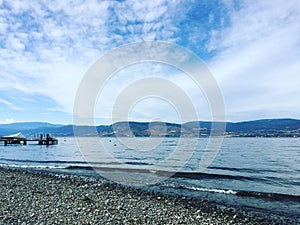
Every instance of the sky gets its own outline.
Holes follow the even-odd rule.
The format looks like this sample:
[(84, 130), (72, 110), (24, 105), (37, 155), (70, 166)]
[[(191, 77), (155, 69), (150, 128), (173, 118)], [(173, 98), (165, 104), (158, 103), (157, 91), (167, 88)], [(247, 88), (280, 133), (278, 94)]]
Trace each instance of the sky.
[[(218, 0), (165, 0), (81, 1), (52, 1), (0, 0), (0, 123), (32, 121), (41, 121), (60, 124), (73, 124), (73, 109), (77, 91), (81, 81), (91, 66), (109, 52), (123, 45), (140, 42), (155, 41), (162, 41), (180, 46), (195, 54), (207, 65), (223, 95), (227, 121), (241, 121), (268, 118), (300, 118), (300, 2), (296, 0), (264, 0), (260, 1)], [(211, 120), (211, 108), (206, 96), (186, 73), (175, 67), (158, 62), (139, 62), (121, 69), (112, 75), (99, 92), (95, 109), (95, 124), (112, 124), (112, 112), (116, 101), (127, 87), (139, 80), (149, 77), (163, 78), (173, 83), (186, 93), (198, 113), (199, 120)], [(132, 104), (128, 120), (145, 121), (161, 120), (171, 122), (187, 122), (181, 116), (176, 106), (185, 102), (172, 102), (158, 96), (148, 96)]]

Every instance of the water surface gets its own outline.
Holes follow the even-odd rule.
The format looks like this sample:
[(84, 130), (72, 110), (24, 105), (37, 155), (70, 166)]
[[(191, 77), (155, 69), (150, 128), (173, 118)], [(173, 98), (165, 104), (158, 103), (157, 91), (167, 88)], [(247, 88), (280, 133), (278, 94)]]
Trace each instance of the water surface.
[(93, 177), (97, 179), (112, 180), (132, 184), (136, 183), (152, 184), (142, 188), (201, 198), (211, 198), (231, 204), (238, 203), (250, 207), (257, 207), (299, 215), (300, 207), (300, 138), (225, 138), (221, 148), (210, 166), (206, 169), (201, 168), (201, 159), (206, 149), (208, 138), (197, 139), (193, 138), (170, 138), (150, 140), (146, 138), (129, 138), (121, 140), (114, 138), (81, 138), (78, 144), (74, 138), (59, 139), (59, 144), (50, 146), (28, 145), (12, 145), (6, 146), (0, 145), (0, 163), (2, 167), (41, 170), (85, 176)]

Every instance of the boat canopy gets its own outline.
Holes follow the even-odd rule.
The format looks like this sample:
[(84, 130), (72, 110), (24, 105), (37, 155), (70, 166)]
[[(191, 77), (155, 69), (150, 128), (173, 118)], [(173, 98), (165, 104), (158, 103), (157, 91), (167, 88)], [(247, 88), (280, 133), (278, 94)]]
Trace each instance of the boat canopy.
[(6, 136), (2, 136), (2, 138), (7, 139), (11, 139), (20, 140), (21, 139), (22, 140), (27, 138), (20, 132), (19, 133), (13, 134)]

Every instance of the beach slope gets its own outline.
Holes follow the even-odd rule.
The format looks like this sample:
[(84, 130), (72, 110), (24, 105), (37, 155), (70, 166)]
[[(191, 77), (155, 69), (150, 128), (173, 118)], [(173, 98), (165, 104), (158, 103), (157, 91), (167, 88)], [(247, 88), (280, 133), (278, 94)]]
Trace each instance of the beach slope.
[(70, 177), (62, 177), (40, 173), (29, 173), (29, 172), (0, 169), (0, 224), (298, 224), (299, 218), (289, 218), (281, 215), (277, 215), (248, 209), (238, 209), (233, 207), (217, 205), (213, 203), (180, 197), (165, 196), (153, 193), (144, 192), (118, 185), (85, 180), (80, 178)]

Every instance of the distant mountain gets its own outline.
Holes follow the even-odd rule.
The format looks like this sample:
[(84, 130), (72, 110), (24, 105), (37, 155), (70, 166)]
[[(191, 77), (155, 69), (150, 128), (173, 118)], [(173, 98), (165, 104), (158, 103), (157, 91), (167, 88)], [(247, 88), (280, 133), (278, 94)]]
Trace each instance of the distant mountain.
[(227, 123), (226, 130), (228, 133), (233, 135), (234, 136), (271, 136), (269, 137), (275, 136), (290, 137), (295, 136), (299, 137), (300, 129), (300, 120), (292, 119), (264, 119), (262, 120), (249, 121), (234, 123)]
[(0, 129), (20, 130), (26, 130), (39, 128), (43, 127), (48, 128), (56, 127), (60, 127), (63, 126), (58, 124), (54, 124), (43, 122), (16, 122), (18, 123), (4, 124), (0, 124)]
[(213, 131), (221, 131), (220, 127), (226, 125), (226, 132), (219, 135), (238, 137), (300, 137), (300, 120), (292, 119), (264, 119), (260, 120), (239, 122), (228, 122), (225, 124), (222, 122), (198, 121), (189, 122), (182, 124), (158, 122), (136, 122), (132, 121), (126, 122), (118, 122), (111, 125), (89, 126), (82, 126), (64, 125), (36, 122), (20, 123), (4, 124), (0, 124), (0, 136), (21, 132), (27, 136), (33, 136), (42, 133), (48, 133), (54, 136), (74, 136), (74, 132), (73, 128), (76, 128), (76, 135), (83, 136), (94, 136), (96, 135), (104, 137), (120, 136), (131, 137), (129, 136), (146, 137), (152, 136), (157, 137), (163, 136), (170, 137), (176, 137), (183, 136), (187, 137), (204, 136), (202, 137), (209, 136), (212, 129), (216, 129)]
[(57, 124), (53, 124), (44, 122), (16, 122), (18, 123), (4, 124), (0, 124), (0, 135), (6, 135), (19, 132), (24, 132), (24, 134), (26, 134), (31, 130), (47, 130), (53, 128), (58, 128), (62, 126), (62, 125)]
[[(226, 122), (226, 131), (225, 136), (243, 137), (288, 137), (300, 137), (300, 120), (292, 119), (263, 119), (261, 120), (248, 121), (232, 123), (234, 122)], [(196, 127), (200, 127), (199, 133), (203, 136), (210, 133), (212, 124), (212, 122), (195, 122), (189, 122), (183, 125), (188, 131), (195, 130)], [(221, 122), (214, 122), (214, 124), (217, 128), (221, 125), (225, 124)]]
[(158, 136), (156, 137), (163, 136), (180, 136), (181, 125), (173, 123), (155, 122), (135, 122), (132, 121), (128, 122), (120, 122), (116, 123), (111, 126), (111, 130), (113, 133), (113, 135), (126, 136), (134, 136), (141, 137)]

